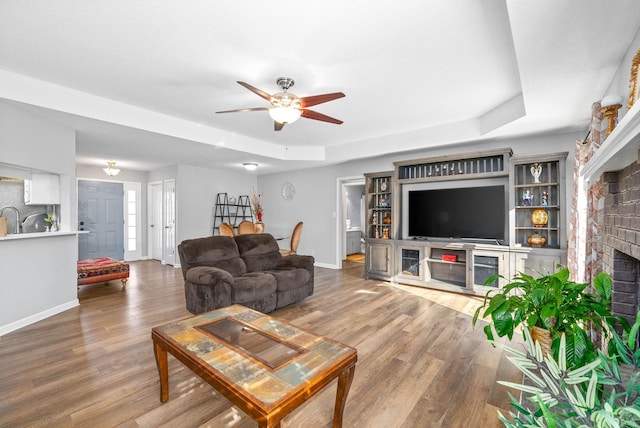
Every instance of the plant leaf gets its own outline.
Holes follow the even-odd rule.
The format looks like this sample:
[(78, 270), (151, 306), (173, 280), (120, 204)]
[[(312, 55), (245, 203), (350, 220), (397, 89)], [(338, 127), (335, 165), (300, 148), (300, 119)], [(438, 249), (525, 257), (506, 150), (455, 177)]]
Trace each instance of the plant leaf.
[(567, 373), (568, 377), (571, 378), (583, 376), (590, 371), (594, 369), (600, 365), (601, 361), (597, 359), (585, 365)]
[(500, 384), (520, 391), (529, 393), (534, 394), (544, 392), (540, 388), (532, 386), (521, 384), (505, 381), (498, 381), (496, 382)]
[(595, 405), (595, 396), (598, 378), (597, 372), (593, 371), (592, 376), (587, 389), (586, 398), (586, 403), (588, 408), (593, 408)]

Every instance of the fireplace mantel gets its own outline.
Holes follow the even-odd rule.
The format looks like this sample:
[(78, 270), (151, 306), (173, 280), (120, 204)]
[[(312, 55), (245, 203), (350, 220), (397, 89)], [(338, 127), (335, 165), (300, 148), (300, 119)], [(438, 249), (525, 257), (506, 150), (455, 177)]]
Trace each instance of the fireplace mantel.
[(601, 146), (585, 166), (582, 172), (582, 176), (586, 182), (593, 182), (599, 179), (602, 173), (607, 172), (619, 171), (626, 167), (638, 159), (638, 152), (640, 148), (640, 101), (638, 101), (627, 113), (618, 124), (611, 134), (605, 139)]

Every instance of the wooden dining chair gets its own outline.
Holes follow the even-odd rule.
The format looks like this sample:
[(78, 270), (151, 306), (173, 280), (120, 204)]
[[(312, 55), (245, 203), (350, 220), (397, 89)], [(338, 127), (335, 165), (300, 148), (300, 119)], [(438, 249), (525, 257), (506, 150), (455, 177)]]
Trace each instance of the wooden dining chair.
[(245, 221), (240, 222), (238, 226), (238, 233), (239, 235), (256, 233), (255, 228), (253, 222), (245, 220)]
[(290, 249), (281, 249), (280, 251), (283, 256), (289, 256), (287, 255), (297, 254), (297, 251), (300, 240), (303, 227), (303, 222), (298, 222), (294, 228), (293, 231), (290, 242)]
[(231, 237), (235, 236), (235, 233), (233, 227), (228, 223), (224, 222), (220, 224), (219, 228), (219, 232), (221, 236), (231, 236)]

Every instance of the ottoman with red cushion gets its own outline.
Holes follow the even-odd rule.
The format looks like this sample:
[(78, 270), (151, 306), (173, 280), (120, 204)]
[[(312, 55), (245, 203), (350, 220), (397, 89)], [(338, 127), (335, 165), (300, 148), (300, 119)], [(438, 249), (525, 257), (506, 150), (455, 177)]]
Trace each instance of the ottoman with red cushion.
[(76, 284), (81, 285), (105, 282), (117, 279), (121, 280), (123, 289), (125, 288), (129, 275), (129, 264), (110, 258), (105, 257), (77, 261), (78, 283)]

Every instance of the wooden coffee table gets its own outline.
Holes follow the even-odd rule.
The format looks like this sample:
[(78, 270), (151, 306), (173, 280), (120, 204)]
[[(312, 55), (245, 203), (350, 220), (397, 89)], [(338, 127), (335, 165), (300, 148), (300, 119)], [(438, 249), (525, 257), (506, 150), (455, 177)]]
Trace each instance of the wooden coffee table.
[(353, 379), (357, 357), (356, 349), (330, 339), (307, 332), (278, 319), (239, 305), (234, 305), (152, 328), (152, 335), (156, 360), (160, 377), (160, 398), (163, 403), (169, 399), (167, 351), (211, 385), (262, 427), (279, 427), (283, 418), (338, 377), (333, 427), (341, 427), (344, 409), (349, 389)]

